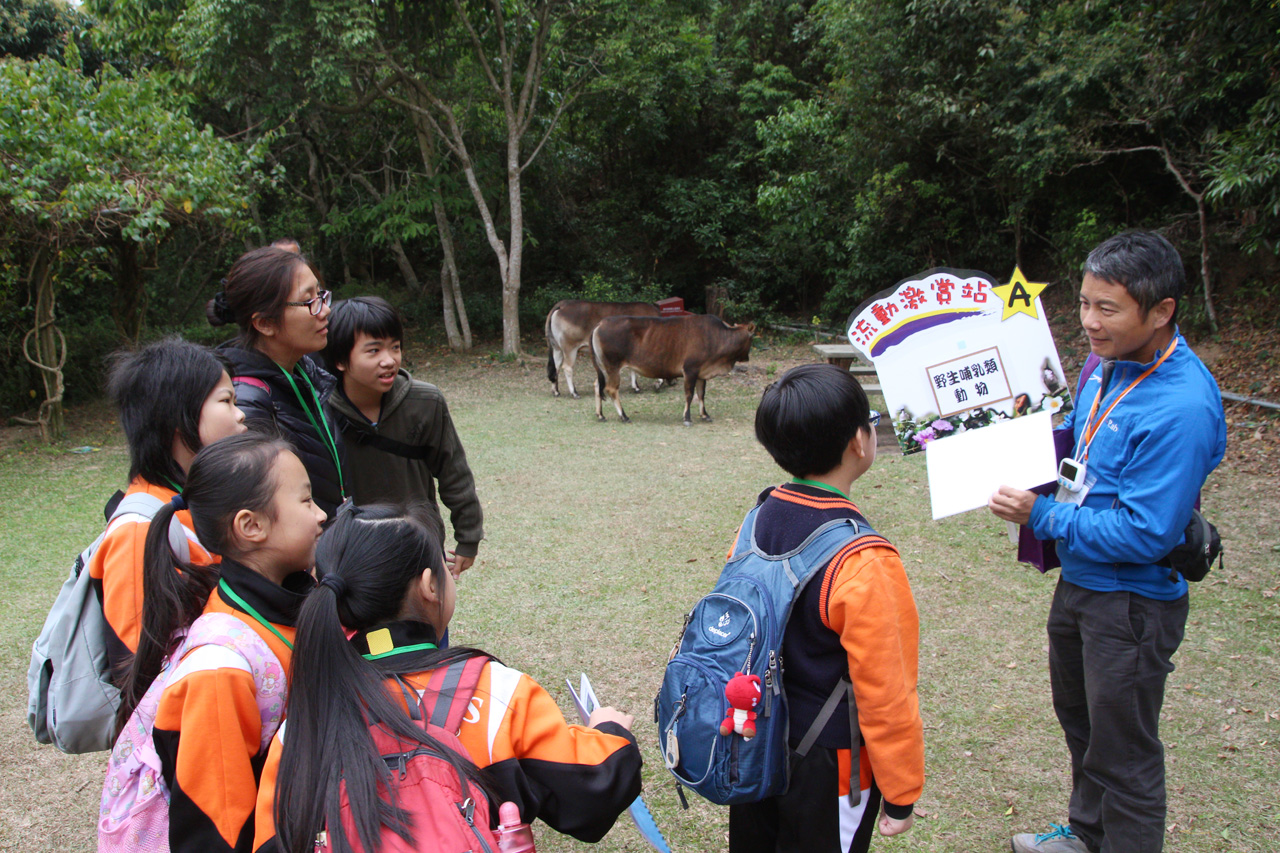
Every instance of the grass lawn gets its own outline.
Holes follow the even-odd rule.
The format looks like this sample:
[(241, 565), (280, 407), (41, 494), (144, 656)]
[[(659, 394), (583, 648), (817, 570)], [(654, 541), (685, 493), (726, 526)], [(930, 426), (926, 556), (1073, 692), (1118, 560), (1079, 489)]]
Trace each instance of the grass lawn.
[[(637, 715), (636, 731), (645, 753), (645, 798), (675, 851), (725, 850), (727, 810), (692, 800), (684, 812), (658, 753), (651, 709), (662, 669), (688, 608), (714, 583), (735, 529), (761, 489), (785, 479), (753, 438), (752, 420), (760, 392), (776, 371), (812, 357), (807, 349), (757, 343), (746, 371), (708, 382), (712, 423), (681, 427), (682, 391), (623, 393), (631, 424), (594, 420), (588, 371), (579, 370), (581, 400), (550, 398), (543, 361), (505, 362), (483, 355), (461, 358), (431, 353), (409, 365), (414, 374), (442, 386), (468, 452), (485, 510), (487, 536), (476, 565), (461, 581), (451, 640), (484, 648), (535, 677), (573, 714), (564, 679), (587, 672), (601, 699)], [(875, 842), (877, 850), (1007, 851), (1009, 834), (1066, 821), (1067, 754), (1050, 704), (1044, 624), (1055, 580), (1014, 561), (1003, 524), (984, 510), (932, 522), (922, 455), (905, 459), (883, 446), (878, 463), (854, 488), (854, 498), (876, 527), (900, 547), (921, 615), (920, 695), (926, 731), (928, 780), (915, 827), (907, 836)], [(1162, 729), (1169, 773), (1168, 851), (1263, 851), (1275, 849), (1280, 832), (1280, 552), (1274, 479), (1219, 469), (1204, 492), (1206, 514), (1219, 525), (1227, 550), (1227, 567), (1192, 589), (1190, 623), (1169, 682)], [(61, 451), (39, 447), (28, 429), (0, 429), (0, 679), (0, 851), (91, 851), (105, 755), (66, 756), (34, 742), (24, 720), (29, 647), (76, 553), (102, 529), (101, 504), (124, 480), (128, 460), (110, 416), (100, 404), (69, 413), (72, 435)], [(638, 852), (648, 848), (625, 816), (598, 849)], [(541, 827), (537, 843), (542, 853), (586, 847)], [(84, 445), (101, 448), (81, 455), (65, 449)]]

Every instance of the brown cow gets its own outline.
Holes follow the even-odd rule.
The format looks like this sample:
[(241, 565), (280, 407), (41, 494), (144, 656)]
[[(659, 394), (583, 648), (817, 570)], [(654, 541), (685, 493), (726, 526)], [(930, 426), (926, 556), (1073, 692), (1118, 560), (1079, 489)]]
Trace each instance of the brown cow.
[[(580, 300), (562, 300), (555, 305), (547, 315), (545, 328), (549, 349), (547, 372), (548, 379), (553, 385), (553, 396), (560, 396), (558, 373), (562, 366), (570, 395), (575, 399), (580, 398), (573, 383), (573, 370), (579, 350), (589, 345), (592, 331), (603, 318), (617, 316), (659, 316), (659, 309), (655, 304), (640, 302), (599, 302)], [(634, 370), (632, 376), (632, 389), (638, 393), (639, 389)]]
[(603, 421), (602, 394), (607, 393), (613, 401), (621, 421), (629, 421), (620, 403), (618, 392), (621, 367), (627, 366), (647, 377), (670, 380), (683, 376), (685, 390), (684, 425), (691, 425), (690, 407), (695, 392), (699, 399), (701, 419), (710, 420), (705, 404), (706, 379), (728, 373), (736, 362), (748, 360), (755, 324), (730, 325), (714, 315), (689, 315), (663, 318), (637, 317), (618, 317), (603, 319), (591, 335), (592, 354), (597, 370), (595, 393), (597, 417)]

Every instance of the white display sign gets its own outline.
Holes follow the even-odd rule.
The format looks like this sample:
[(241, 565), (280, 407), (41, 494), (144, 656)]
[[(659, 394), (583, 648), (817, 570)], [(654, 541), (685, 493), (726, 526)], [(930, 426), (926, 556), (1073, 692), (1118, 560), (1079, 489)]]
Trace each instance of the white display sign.
[[(1027, 281), (1018, 268), (1006, 285), (979, 271), (937, 268), (907, 279), (867, 300), (850, 315), (847, 328), (848, 339), (875, 367), (899, 443), (904, 455), (929, 450), (927, 456), (935, 518), (986, 504), (986, 494), (980, 494), (993, 473), (1000, 472), (1004, 482), (1034, 486), (1053, 480), (1056, 460), (1050, 436), (1052, 419), (1072, 410), (1070, 390), (1039, 297), (1046, 284)], [(966, 434), (1037, 413), (1045, 414), (1034, 429), (998, 430), (985, 437), (949, 445)]]

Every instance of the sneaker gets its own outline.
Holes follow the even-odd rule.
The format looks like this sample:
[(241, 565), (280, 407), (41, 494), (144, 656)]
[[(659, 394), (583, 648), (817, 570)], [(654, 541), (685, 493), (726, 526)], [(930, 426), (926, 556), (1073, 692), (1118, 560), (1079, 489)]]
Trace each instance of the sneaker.
[(1050, 824), (1050, 831), (1042, 834), (1025, 833), (1014, 836), (1011, 841), (1011, 850), (1015, 853), (1090, 853), (1083, 840), (1073, 834), (1069, 826)]

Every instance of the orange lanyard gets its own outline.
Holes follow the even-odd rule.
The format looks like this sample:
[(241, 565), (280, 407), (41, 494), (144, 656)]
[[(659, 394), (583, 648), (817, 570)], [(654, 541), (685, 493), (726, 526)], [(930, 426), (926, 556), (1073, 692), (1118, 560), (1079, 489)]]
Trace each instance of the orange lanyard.
[(1084, 442), (1084, 452), (1080, 462), (1087, 461), (1090, 446), (1099, 429), (1111, 412), (1130, 391), (1155, 371), (1172, 353), (1176, 348), (1179, 339), (1175, 336), (1170, 346), (1160, 358), (1120, 393), (1100, 417), (1094, 420), (1103, 394), (1103, 389), (1096, 395), (1086, 421), (1086, 426), (1082, 434), (1082, 438)]

